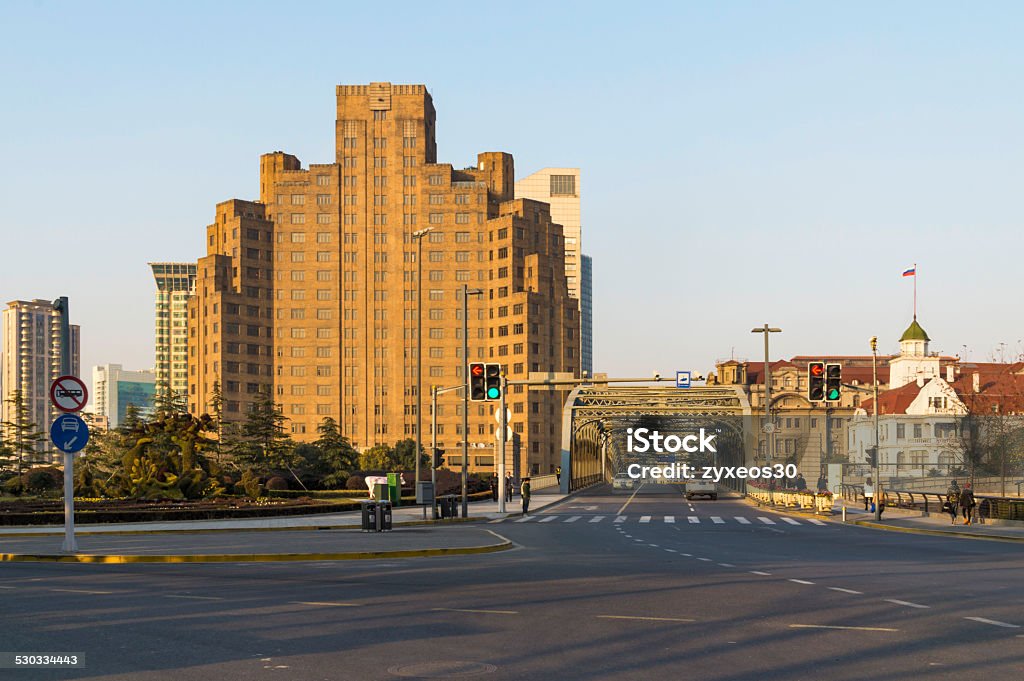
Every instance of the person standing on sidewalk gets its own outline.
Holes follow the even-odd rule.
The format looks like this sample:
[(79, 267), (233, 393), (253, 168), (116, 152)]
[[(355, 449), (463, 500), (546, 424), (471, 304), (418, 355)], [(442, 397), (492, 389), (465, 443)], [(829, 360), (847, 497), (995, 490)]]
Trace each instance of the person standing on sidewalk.
[(513, 480), (513, 476), (511, 472), (507, 472), (506, 477), (504, 483), (506, 487), (506, 498), (510, 500), (513, 496), (514, 486)]
[(531, 495), (531, 486), (529, 477), (524, 477), (521, 486), (521, 492), (523, 515), (528, 515), (528, 511)]
[(873, 479), (869, 475), (865, 480), (863, 490), (865, 511), (870, 511), (869, 505), (873, 503), (874, 489)]
[(498, 485), (497, 476), (490, 478), (489, 484), (491, 493), (492, 501), (498, 501)]
[(971, 483), (968, 480), (960, 494), (959, 502), (962, 509), (963, 516), (965, 525), (970, 525), (972, 522), (972, 516), (976, 503)]
[(951, 517), (951, 524), (955, 525), (957, 513), (957, 508), (960, 501), (961, 491), (956, 480), (952, 479), (946, 494), (946, 504)]

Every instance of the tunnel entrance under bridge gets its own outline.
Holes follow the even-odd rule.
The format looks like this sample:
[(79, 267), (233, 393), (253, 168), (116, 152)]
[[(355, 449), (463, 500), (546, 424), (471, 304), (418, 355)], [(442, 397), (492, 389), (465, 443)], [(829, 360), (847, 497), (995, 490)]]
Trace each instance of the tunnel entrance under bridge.
[[(733, 386), (705, 386), (686, 389), (663, 386), (616, 386), (594, 384), (578, 386), (570, 392), (563, 409), (562, 446), (562, 493), (568, 492), (602, 482), (612, 482), (617, 474), (626, 473), (631, 464), (680, 471), (684, 463), (690, 468), (708, 466), (752, 466), (760, 421), (752, 416), (749, 403), (742, 391)], [(719, 484), (740, 492), (745, 490), (744, 479), (722, 479)], [(648, 477), (643, 482), (680, 486), (685, 480)]]

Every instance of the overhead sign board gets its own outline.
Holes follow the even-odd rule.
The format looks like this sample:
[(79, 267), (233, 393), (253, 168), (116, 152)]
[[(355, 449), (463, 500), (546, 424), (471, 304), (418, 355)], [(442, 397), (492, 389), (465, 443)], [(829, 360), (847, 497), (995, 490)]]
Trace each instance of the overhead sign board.
[(89, 430), (87, 425), (78, 415), (67, 413), (58, 417), (50, 427), (50, 438), (56, 448), (63, 452), (72, 453), (80, 451), (86, 446), (89, 438)]
[(68, 375), (57, 378), (51, 385), (50, 392), (51, 401), (56, 408), (65, 412), (78, 412), (84, 408), (88, 400), (88, 391), (85, 385), (78, 377)]

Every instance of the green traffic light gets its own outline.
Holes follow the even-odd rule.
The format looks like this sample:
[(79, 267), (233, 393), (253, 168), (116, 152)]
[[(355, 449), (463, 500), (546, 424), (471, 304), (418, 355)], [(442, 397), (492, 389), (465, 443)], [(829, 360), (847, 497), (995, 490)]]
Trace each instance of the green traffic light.
[(500, 395), (500, 390), (496, 387), (490, 387), (487, 391), (487, 395), (488, 399), (497, 399)]
[(828, 393), (828, 401), (835, 401), (839, 399), (840, 395), (840, 391), (835, 388), (831, 388)]

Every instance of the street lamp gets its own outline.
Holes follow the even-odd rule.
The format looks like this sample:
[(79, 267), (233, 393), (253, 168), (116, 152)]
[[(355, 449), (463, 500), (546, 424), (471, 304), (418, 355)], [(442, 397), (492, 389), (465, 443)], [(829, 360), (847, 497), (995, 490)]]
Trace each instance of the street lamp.
[(877, 361), (877, 336), (872, 336), (870, 340), (870, 346), (872, 354), (873, 382), (873, 400), (875, 443), (875, 453), (873, 470), (874, 488), (874, 498), (875, 506), (874, 517), (876, 521), (881, 519), (881, 511), (882, 491), (879, 474), (880, 459), (879, 446), (879, 415)]
[[(416, 376), (415, 388), (416, 392), (416, 446), (415, 453), (414, 494), (419, 497), (420, 462), (422, 447), (421, 422), (422, 402), (421, 398), (422, 352), (422, 238), (434, 229), (431, 226), (420, 230), (414, 231), (411, 236), (417, 243), (417, 278), (416, 289), (417, 293)], [(421, 499), (417, 498), (416, 503), (420, 503)]]
[(771, 327), (766, 323), (761, 327), (751, 329), (751, 333), (764, 333), (764, 377), (765, 385), (764, 404), (765, 420), (764, 424), (766, 460), (767, 465), (771, 466), (772, 456), (772, 448), (774, 425), (771, 420), (770, 414), (771, 392), (771, 380), (769, 346), (770, 333), (780, 333), (783, 329)]
[(482, 296), (485, 292), (481, 289), (468, 289), (467, 284), (462, 284), (463, 346), (463, 383), (465, 387), (463, 391), (463, 421), (462, 425), (463, 435), (461, 483), (462, 498), (461, 502), (463, 519), (468, 515), (468, 429), (469, 381), (468, 330), (468, 295)]

